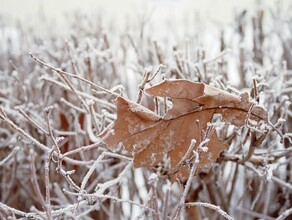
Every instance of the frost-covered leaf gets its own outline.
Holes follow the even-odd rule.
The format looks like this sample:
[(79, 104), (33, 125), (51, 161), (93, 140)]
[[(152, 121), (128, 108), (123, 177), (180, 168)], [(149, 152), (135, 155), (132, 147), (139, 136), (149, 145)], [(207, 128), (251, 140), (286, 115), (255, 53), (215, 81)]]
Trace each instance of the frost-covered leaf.
[[(267, 112), (250, 101), (249, 95), (245, 93), (240, 96), (235, 95), (208, 85), (201, 83), (196, 83), (186, 80), (165, 80), (161, 83), (153, 86), (147, 89), (146, 93), (153, 96), (168, 97), (172, 99), (173, 103), (173, 107), (162, 117), (139, 104), (133, 102), (119, 96), (115, 101), (117, 108), (117, 118), (113, 125), (107, 128), (100, 136), (110, 148), (115, 148), (119, 141), (123, 143), (127, 151), (133, 152), (135, 165), (137, 167), (146, 167), (150, 169), (154, 167), (161, 162), (166, 153), (170, 158), (170, 166), (173, 167), (177, 165), (186, 153), (190, 144), (192, 139), (196, 140), (195, 150), (204, 138), (204, 132), (209, 124), (212, 120), (214, 114), (220, 114), (223, 121), (239, 126), (243, 126), (249, 118), (254, 121), (267, 120), (268, 116)], [(199, 171), (205, 170), (209, 169), (211, 162), (215, 161), (219, 155), (227, 146), (218, 139), (215, 131), (208, 142), (208, 150), (201, 153), (200, 158)], [(189, 172), (187, 167), (181, 166), (178, 172), (173, 175), (171, 179), (187, 179)]]

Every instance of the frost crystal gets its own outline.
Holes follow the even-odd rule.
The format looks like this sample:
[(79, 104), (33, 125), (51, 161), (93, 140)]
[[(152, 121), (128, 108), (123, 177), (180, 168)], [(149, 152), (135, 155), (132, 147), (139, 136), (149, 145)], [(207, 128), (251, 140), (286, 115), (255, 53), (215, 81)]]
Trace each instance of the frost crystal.
[(206, 146), (205, 146), (201, 148), (203, 152), (208, 152), (209, 148)]
[(275, 164), (271, 164), (266, 166), (265, 170), (265, 174), (267, 181), (270, 181), (273, 175), (274, 170), (276, 170), (278, 168), (279, 164), (277, 163)]

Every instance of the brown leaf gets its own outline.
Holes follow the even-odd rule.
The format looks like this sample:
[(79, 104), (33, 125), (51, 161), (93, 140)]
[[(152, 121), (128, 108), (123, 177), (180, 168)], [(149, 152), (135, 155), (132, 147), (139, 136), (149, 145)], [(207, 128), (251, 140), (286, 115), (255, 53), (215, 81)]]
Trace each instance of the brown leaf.
[[(142, 167), (153, 168), (162, 161), (165, 154), (169, 155), (171, 168), (175, 167), (185, 155), (193, 138), (197, 141), (194, 149), (197, 148), (204, 137), (203, 131), (207, 129), (208, 123), (212, 121), (214, 114), (221, 114), (223, 121), (231, 123), (237, 126), (243, 126), (248, 118), (256, 121), (267, 120), (268, 114), (263, 108), (256, 106), (250, 101), (247, 93), (238, 96), (202, 83), (196, 83), (186, 80), (166, 80), (161, 83), (153, 86), (147, 89), (146, 93), (153, 96), (168, 97), (172, 99), (173, 103), (173, 107), (162, 117), (146, 108), (141, 105), (120, 97), (115, 100), (117, 108), (117, 120), (100, 135), (109, 148), (115, 148), (119, 141), (123, 143), (127, 151), (134, 153), (134, 162), (136, 167)], [(218, 139), (216, 132), (213, 133), (208, 144), (208, 152), (202, 152), (200, 158), (199, 171), (208, 170), (211, 164), (227, 146)], [(187, 167), (181, 166), (177, 173), (173, 174), (172, 179), (178, 179), (183, 180), (187, 178), (189, 173)]]

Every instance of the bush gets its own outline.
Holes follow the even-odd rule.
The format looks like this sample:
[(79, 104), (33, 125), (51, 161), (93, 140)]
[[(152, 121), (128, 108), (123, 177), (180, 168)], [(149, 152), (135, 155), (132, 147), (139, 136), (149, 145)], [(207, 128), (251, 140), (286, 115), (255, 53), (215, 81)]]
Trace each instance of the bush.
[[(0, 215), (2, 219), (28, 218), (37, 219), (209, 219), (284, 219), (292, 214), (291, 155), (292, 116), (290, 104), (291, 95), (292, 55), (291, 17), (284, 20), (272, 10), (260, 9), (254, 15), (245, 11), (239, 14), (231, 26), (217, 27), (212, 30), (195, 30), (186, 39), (166, 30), (153, 30), (143, 19), (139, 28), (123, 32), (103, 27), (102, 23), (79, 15), (72, 23), (66, 35), (67, 41), (48, 26), (42, 27), (46, 31), (41, 33), (22, 22), (9, 26), (2, 22), (1, 31), (7, 33), (1, 38), (2, 50), (0, 57), (0, 102), (1, 106), (0, 151)], [(167, 152), (160, 162), (150, 169), (133, 167), (134, 153), (125, 150), (122, 143), (110, 149), (98, 135), (117, 119), (116, 108), (112, 101), (119, 96), (135, 101), (162, 116), (173, 104), (169, 98), (155, 98), (145, 95), (144, 90), (165, 79), (186, 79), (196, 82), (202, 82), (238, 96), (244, 92), (250, 93), (252, 105), (263, 107), (269, 114), (269, 120), (254, 124), (253, 120), (240, 128), (228, 123), (215, 123), (217, 137), (228, 146), (204, 173), (197, 171), (195, 177), (191, 171), (187, 180), (170, 180), (165, 173), (169, 172), (169, 158)], [(181, 161), (181, 165), (191, 170), (195, 163), (195, 159), (199, 160), (198, 146), (195, 151)], [(214, 44), (213, 52), (207, 45), (209, 38)], [(152, 40), (156, 31), (162, 36), (157, 40)]]

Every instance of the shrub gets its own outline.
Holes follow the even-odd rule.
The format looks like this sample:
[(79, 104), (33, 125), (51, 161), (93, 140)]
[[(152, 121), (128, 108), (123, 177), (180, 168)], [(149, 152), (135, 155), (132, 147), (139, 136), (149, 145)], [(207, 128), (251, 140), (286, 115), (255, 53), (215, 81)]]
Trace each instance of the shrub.
[[(95, 23), (88, 18), (80, 16), (74, 21), (65, 36), (68, 40), (47, 28), (47, 32), (42, 34), (22, 22), (14, 26), (1, 26), (1, 32), (13, 30), (13, 36), (2, 39), (3, 51), (0, 55), (0, 89), (0, 125), (0, 168), (0, 218), (65, 219), (176, 219), (180, 218), (199, 219), (284, 219), (292, 214), (291, 155), (291, 88), (292, 48), (291, 18), (283, 20), (272, 11), (261, 9), (255, 15), (243, 12), (236, 17), (233, 25), (215, 29), (215, 37), (208, 29), (203, 32), (195, 31), (187, 39), (176, 36), (176, 45), (172, 44), (172, 35), (169, 31), (158, 40), (152, 40), (153, 32), (146, 22), (132, 33), (103, 28), (100, 21)], [(243, 121), (244, 126), (238, 127), (213, 118), (213, 131), (227, 147), (211, 165), (210, 169), (200, 172), (196, 168), (196, 161), (200, 160), (200, 151), (207, 150), (213, 153), (211, 148), (203, 149), (208, 143), (190, 150), (187, 156), (177, 154), (181, 160), (179, 165), (189, 171), (187, 179), (170, 179), (168, 175), (171, 162), (167, 152), (155, 166), (150, 168), (134, 168), (133, 162), (134, 154), (124, 149), (123, 143), (110, 149), (99, 135), (117, 119), (116, 108), (112, 101), (117, 97), (123, 97), (144, 106), (162, 117), (173, 105), (171, 98), (146, 96), (144, 90), (166, 79), (185, 79), (195, 82), (201, 82), (229, 93), (236, 97), (245, 92), (251, 95), (250, 102), (266, 110), (269, 115), (265, 122)], [(217, 49), (216, 54), (206, 50), (205, 34), (209, 35)], [(269, 22), (268, 15), (272, 15), (273, 23)], [(207, 134), (207, 130), (201, 129), (202, 134)], [(193, 126), (200, 126), (198, 122), (193, 122)]]

